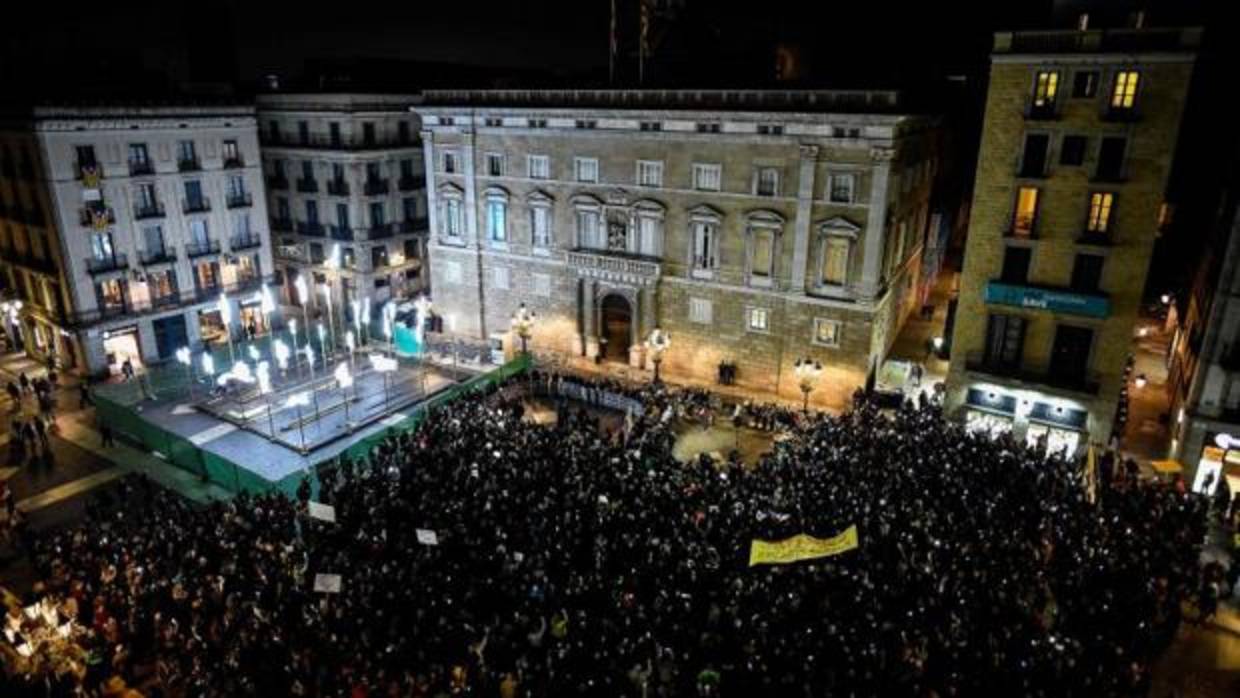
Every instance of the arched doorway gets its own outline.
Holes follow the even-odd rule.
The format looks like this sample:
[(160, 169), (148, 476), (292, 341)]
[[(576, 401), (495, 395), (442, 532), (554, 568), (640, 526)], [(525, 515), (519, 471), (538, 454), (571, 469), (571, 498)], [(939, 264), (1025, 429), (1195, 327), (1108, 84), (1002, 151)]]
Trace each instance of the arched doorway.
[(632, 333), (632, 309), (627, 299), (617, 294), (611, 294), (604, 298), (601, 305), (600, 320), (600, 355), (603, 360), (628, 362)]

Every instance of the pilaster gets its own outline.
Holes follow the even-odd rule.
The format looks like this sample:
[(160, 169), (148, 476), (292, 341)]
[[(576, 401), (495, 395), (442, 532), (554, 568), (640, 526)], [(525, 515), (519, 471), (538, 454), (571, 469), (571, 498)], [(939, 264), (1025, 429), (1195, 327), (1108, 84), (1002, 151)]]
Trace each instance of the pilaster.
[(890, 167), (895, 149), (888, 147), (874, 147), (869, 150), (872, 164), (871, 173), (870, 201), (866, 226), (862, 243), (862, 262), (861, 277), (857, 286), (858, 294), (863, 297), (870, 298), (877, 296), (882, 284), (882, 263), (886, 232), (887, 194), (890, 176)]
[(800, 152), (796, 217), (794, 224), (795, 233), (790, 292), (796, 294), (803, 294), (806, 289), (806, 276), (809, 251), (809, 244), (813, 194), (815, 184), (816, 162), (819, 150), (817, 145), (800, 145)]

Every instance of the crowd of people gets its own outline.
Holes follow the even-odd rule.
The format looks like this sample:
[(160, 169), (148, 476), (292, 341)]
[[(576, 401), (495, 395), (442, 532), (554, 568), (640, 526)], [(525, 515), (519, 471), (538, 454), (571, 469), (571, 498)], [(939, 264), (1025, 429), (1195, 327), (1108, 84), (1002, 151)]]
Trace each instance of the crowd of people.
[[(591, 387), (639, 399), (645, 410), (615, 429), (600, 429), (597, 412), (566, 403), (551, 427), (525, 420), (525, 391), (562, 379), (542, 374), (439, 407), (415, 430), (391, 435), (361, 461), (342, 460), (289, 498), (279, 494), (246, 495), (200, 508), (141, 480), (126, 482), (122, 508), (92, 508), (85, 524), (48, 535), (34, 544), (42, 594), (54, 598), (90, 632), (92, 661), (77, 674), (26, 683), (12, 675), (8, 695), (55, 693), (120, 679), (150, 695), (185, 696), (911, 696), (1137, 696), (1147, 690), (1152, 662), (1176, 633), (1182, 599), (1195, 587), (1207, 502), (1173, 487), (1122, 476), (1088, 497), (1080, 465), (1009, 440), (969, 434), (928, 403), (882, 412), (860, 395), (844, 416), (806, 415), (770, 406), (743, 405), (720, 416), (787, 432), (758, 463), (673, 460), (677, 418), (712, 405), (706, 394), (599, 382)], [(859, 548), (833, 557), (784, 565), (748, 566), (750, 543), (801, 534), (830, 537), (855, 524)], [(319, 574), (340, 575), (339, 592), (315, 591)], [(308, 515), (311, 500), (334, 507), (334, 521)]]

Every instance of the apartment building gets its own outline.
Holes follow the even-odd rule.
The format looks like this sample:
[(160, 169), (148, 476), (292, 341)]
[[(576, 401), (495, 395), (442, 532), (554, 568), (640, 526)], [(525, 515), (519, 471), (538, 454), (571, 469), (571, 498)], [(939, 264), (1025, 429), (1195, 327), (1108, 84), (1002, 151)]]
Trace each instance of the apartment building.
[(114, 373), (127, 358), (137, 365), (171, 358), (179, 347), (224, 340), (219, 298), (226, 297), (234, 329), (262, 331), (266, 321), (258, 309), (258, 293), (273, 271), (253, 106), (43, 106), (0, 122), (0, 282), (14, 312), (4, 324), (10, 339), (41, 360), (53, 355), (60, 366), (80, 374)]
[(419, 103), (432, 235), (429, 245), (435, 307), (447, 333), (511, 341), (510, 318), (521, 302), (538, 313), (531, 350), (651, 368), (645, 342), (656, 325), (673, 337), (661, 366), (664, 376), (715, 381), (721, 364), (734, 365), (737, 385), (799, 398), (793, 364), (800, 358), (816, 359), (825, 367), (814, 401), (835, 405), (873, 375), (914, 305), (941, 134), (936, 119), (902, 112), (896, 92), (539, 90), (503, 91), (426, 91)]
[(1230, 171), (1191, 287), (1184, 297), (1176, 299), (1179, 322), (1170, 347), (1170, 368), (1167, 386), (1170, 393), (1172, 422), (1168, 457), (1182, 462), (1191, 481), (1198, 490), (1208, 482), (1217, 487), (1225, 478), (1232, 480), (1231, 492), (1240, 491), (1240, 215), (1240, 160), (1234, 153), (1230, 159)]
[(1073, 452), (1088, 441), (1106, 443), (1110, 436), (1159, 223), (1160, 210), (1200, 36), (1197, 29), (1140, 28), (1002, 33), (995, 35), (984, 124), (952, 348), (948, 403), (973, 429), (1013, 433), (1018, 438)]
[[(295, 279), (304, 274), (315, 288), (330, 287), (333, 310), (352, 322), (354, 303), (369, 297), (373, 313), (386, 301), (412, 298), (427, 290), (426, 245), (428, 226), (425, 176), (417, 117), (407, 109), (413, 100), (410, 96), (362, 94), (261, 94), (257, 100), (276, 260), (284, 282), (284, 301), (296, 306)], [(324, 309), (326, 300), (315, 294), (314, 307)]]

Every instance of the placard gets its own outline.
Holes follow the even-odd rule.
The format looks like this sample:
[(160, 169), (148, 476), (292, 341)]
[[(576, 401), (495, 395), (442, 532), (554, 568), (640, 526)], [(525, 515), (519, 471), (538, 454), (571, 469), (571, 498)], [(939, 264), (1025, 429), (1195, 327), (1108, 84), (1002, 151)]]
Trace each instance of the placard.
[(417, 540), (420, 544), (437, 546), (439, 543), (436, 531), (434, 531), (423, 529), (416, 529), (416, 534)]
[(326, 593), (340, 593), (342, 586), (342, 577), (338, 574), (316, 574), (314, 582), (314, 591)]
[(336, 523), (336, 514), (333, 506), (324, 504), (318, 502), (310, 501), (308, 504), (308, 512), (310, 517), (316, 519), (333, 523)]

